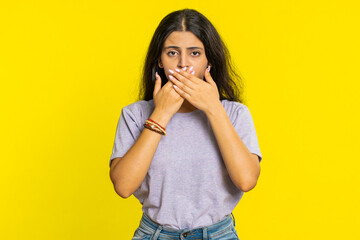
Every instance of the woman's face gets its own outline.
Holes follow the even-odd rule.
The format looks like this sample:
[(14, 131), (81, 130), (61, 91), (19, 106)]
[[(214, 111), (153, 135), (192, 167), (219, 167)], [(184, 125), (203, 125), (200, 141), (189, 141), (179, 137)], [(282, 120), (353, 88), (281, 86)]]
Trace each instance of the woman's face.
[(165, 41), (163, 47), (161, 55), (161, 62), (163, 66), (159, 63), (159, 67), (164, 68), (164, 71), (167, 78), (169, 78), (169, 69), (173, 70), (176, 68), (193, 67), (195, 71), (194, 75), (203, 80), (206, 67), (207, 69), (208, 61), (206, 57), (204, 46), (200, 39), (197, 38), (192, 32), (186, 31), (173, 31), (168, 37)]

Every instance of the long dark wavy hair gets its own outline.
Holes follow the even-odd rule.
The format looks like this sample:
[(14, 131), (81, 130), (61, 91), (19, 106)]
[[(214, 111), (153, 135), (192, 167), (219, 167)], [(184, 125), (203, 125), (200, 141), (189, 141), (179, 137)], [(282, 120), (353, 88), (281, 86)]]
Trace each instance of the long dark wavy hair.
[(158, 66), (158, 62), (161, 56), (163, 45), (168, 36), (174, 31), (189, 31), (202, 41), (207, 59), (211, 67), (210, 73), (219, 90), (220, 100), (226, 99), (231, 101), (244, 102), (243, 94), (243, 83), (242, 79), (235, 71), (234, 67), (231, 62), (230, 55), (228, 50), (217, 31), (210, 21), (203, 15), (195, 10), (186, 8), (181, 10), (175, 11), (169, 14), (162, 19), (154, 34), (150, 43), (143, 68), (142, 82), (140, 84), (139, 100), (153, 100), (153, 92), (155, 84), (155, 72), (158, 72), (162, 80), (162, 86), (168, 81), (165, 75), (164, 70)]

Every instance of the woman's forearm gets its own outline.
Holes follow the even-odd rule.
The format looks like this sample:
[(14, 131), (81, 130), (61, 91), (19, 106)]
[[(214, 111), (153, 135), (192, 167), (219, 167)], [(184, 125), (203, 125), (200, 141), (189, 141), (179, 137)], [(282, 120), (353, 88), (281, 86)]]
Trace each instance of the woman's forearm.
[[(132, 195), (136, 191), (143, 181), (146, 175), (161, 138), (163, 135), (150, 130), (146, 128), (144, 128), (135, 143), (121, 159), (114, 159), (112, 165), (110, 171), (110, 177), (116, 191), (121, 197), (126, 198)], [(164, 127), (167, 125), (171, 118), (171, 117), (155, 109), (150, 118)]]
[(227, 169), (234, 184), (242, 191), (249, 191), (256, 185), (260, 172), (260, 167), (258, 157), (250, 152), (245, 145), (233, 126), (221, 102), (219, 104), (206, 113), (211, 125)]

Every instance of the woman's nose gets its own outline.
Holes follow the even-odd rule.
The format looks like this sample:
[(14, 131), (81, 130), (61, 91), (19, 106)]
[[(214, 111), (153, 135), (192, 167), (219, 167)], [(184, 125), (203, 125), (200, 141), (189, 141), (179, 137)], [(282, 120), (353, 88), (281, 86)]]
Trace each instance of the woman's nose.
[(187, 60), (186, 56), (182, 55), (184, 56), (181, 56), (178, 63), (178, 67), (180, 68), (189, 67), (188, 58)]

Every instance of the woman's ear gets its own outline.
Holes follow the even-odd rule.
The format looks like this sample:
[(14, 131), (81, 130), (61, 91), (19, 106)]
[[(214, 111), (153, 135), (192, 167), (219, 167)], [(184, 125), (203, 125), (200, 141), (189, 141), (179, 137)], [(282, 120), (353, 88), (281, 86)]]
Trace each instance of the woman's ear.
[(163, 63), (162, 65), (161, 61), (158, 61), (158, 66), (161, 68), (163, 68)]

